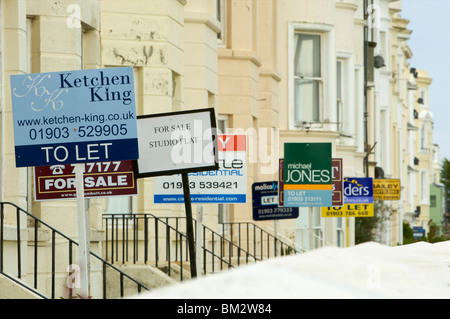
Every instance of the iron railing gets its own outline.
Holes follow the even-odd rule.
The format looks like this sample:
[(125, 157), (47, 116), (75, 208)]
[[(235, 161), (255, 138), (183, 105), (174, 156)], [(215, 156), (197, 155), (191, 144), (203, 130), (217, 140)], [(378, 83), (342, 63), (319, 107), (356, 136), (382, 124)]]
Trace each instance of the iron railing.
[(37, 291), (26, 285), (22, 282), (11, 276), (1, 271), (0, 272), (0, 276), (4, 276), (5, 277), (9, 280), (22, 287), (26, 290), (30, 292), (32, 294), (41, 299), (48, 299), (47, 297)]
[[(151, 264), (158, 268), (163, 269), (169, 276), (173, 275), (174, 265), (178, 265), (179, 271), (179, 281), (184, 279), (182, 268), (187, 266), (189, 261), (188, 246), (188, 239), (185, 232), (186, 217), (157, 217), (151, 214), (103, 214), (106, 237), (105, 259), (113, 263)], [(258, 261), (258, 258), (203, 224), (201, 230), (201, 270), (202, 274), (212, 273), (220, 270), (232, 268), (236, 265)], [(194, 219), (194, 237), (197, 238), (197, 223)]]
[(245, 247), (246, 251), (250, 253), (261, 260), (276, 257), (299, 253), (295, 246), (288, 244), (281, 240), (276, 236), (270, 233), (254, 223), (246, 222), (238, 222), (234, 223), (222, 223), (222, 233), (224, 237), (235, 242), (240, 247)]
[[(32, 287), (37, 290), (45, 289), (46, 285), (45, 280), (50, 277), (50, 298), (63, 298), (60, 284), (56, 290), (56, 281), (63, 284), (67, 283), (67, 278), (72, 275), (72, 266), (76, 257), (78, 243), (34, 216), (12, 203), (6, 202), (0, 202), (0, 271), (15, 277), (24, 282), (31, 282)], [(135, 294), (149, 289), (91, 251), (90, 264), (102, 265), (98, 269), (102, 280), (101, 295), (91, 297), (96, 298), (125, 297), (128, 285), (135, 286)], [(112, 273), (119, 277), (119, 287), (110, 287)], [(7, 250), (9, 257), (14, 254), (13, 249), (17, 257), (5, 259)], [(72, 298), (72, 289), (67, 287), (69, 298)], [(49, 257), (44, 249), (50, 249)], [(61, 256), (65, 256), (66, 260), (62, 260)], [(67, 270), (67, 275), (61, 277)], [(57, 293), (62, 294), (57, 297)], [(40, 284), (41, 279), (44, 283)]]
[[(189, 262), (187, 237), (185, 233), (186, 217), (157, 217), (151, 214), (103, 214), (104, 228), (106, 232), (106, 251), (105, 259), (113, 263), (153, 264), (156, 268), (164, 268), (168, 275), (172, 276), (172, 266), (177, 263), (180, 269)], [(289, 245), (258, 226), (251, 223), (229, 223), (222, 225), (222, 235), (205, 225), (201, 225), (201, 273), (206, 274), (240, 265), (259, 261), (263, 259), (296, 253), (299, 253), (293, 246)], [(197, 238), (197, 223), (194, 219), (194, 237)], [(179, 279), (183, 281), (183, 272), (179, 271)]]

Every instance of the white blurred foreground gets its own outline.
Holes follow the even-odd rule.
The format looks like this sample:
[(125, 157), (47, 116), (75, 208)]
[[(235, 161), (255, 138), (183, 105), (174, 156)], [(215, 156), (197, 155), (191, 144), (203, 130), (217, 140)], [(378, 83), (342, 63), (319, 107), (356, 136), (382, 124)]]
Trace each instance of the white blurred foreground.
[(292, 299), (313, 298), (417, 298), (450, 299), (450, 241), (433, 244), (423, 242), (395, 247), (390, 247), (371, 242), (347, 248), (336, 248), (328, 247), (301, 254), (273, 259), (207, 276), (162, 288), (133, 297), (147, 299)]

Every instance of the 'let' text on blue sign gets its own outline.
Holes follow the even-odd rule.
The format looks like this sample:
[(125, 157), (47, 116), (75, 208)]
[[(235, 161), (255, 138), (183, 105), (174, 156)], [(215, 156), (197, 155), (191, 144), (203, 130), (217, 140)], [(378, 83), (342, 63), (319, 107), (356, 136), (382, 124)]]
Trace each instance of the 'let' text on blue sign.
[(13, 113), (16, 162), (17, 167), (123, 160), (138, 159), (137, 131), (133, 71), (131, 67), (116, 68), (29, 74), (11, 76), (11, 90)]

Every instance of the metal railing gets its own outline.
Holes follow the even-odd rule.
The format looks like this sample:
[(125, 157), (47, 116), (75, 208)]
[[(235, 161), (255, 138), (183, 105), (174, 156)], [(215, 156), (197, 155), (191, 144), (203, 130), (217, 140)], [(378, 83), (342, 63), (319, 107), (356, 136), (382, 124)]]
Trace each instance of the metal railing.
[[(189, 259), (187, 237), (185, 233), (185, 217), (157, 217), (151, 214), (103, 214), (104, 228), (106, 232), (106, 240), (105, 259), (113, 263), (151, 264), (158, 268), (163, 269), (169, 276), (173, 276), (173, 266), (178, 265), (180, 269), (188, 265)], [(201, 270), (202, 274), (212, 273), (225, 268), (229, 269), (241, 264), (258, 261), (259, 259), (238, 245), (206, 226), (202, 224), (201, 233)], [(197, 238), (197, 223), (194, 219), (194, 237)], [(184, 279), (183, 271), (179, 270), (179, 281)]]
[(22, 287), (26, 290), (28, 291), (35, 296), (42, 299), (48, 299), (47, 297), (37, 291), (26, 285), (22, 282), (11, 276), (1, 271), (0, 272), (0, 276), (3, 276), (9, 279), (9, 280)]
[[(62, 288), (58, 285), (59, 290), (56, 289), (56, 281), (62, 285), (66, 283), (69, 276), (73, 275), (71, 266), (76, 257), (78, 243), (34, 216), (12, 203), (6, 202), (0, 202), (0, 271), (11, 275), (25, 282), (31, 282), (32, 287), (39, 291), (47, 286), (45, 280), (50, 280), (50, 298), (60, 298), (64, 296), (56, 296), (57, 292), (61, 294)], [(90, 263), (98, 266), (102, 282), (101, 295), (91, 297), (95, 298), (125, 297), (125, 286), (135, 286), (135, 294), (149, 289), (91, 251)], [(111, 274), (119, 276), (118, 287), (109, 288)], [(71, 288), (67, 287), (69, 298), (73, 298)], [(10, 256), (14, 254), (18, 257), (5, 259), (6, 253)], [(60, 256), (65, 256), (66, 260), (62, 260)], [(46, 250), (50, 250), (49, 255)], [(43, 283), (39, 284), (41, 279)]]
[(225, 238), (234, 241), (238, 246), (243, 247), (250, 253), (261, 260), (281, 256), (299, 253), (295, 246), (286, 243), (254, 223), (248, 222), (238, 222), (234, 223), (222, 223), (222, 232)]
[[(157, 217), (151, 214), (103, 214), (104, 228), (106, 232), (106, 240), (105, 259), (113, 263), (151, 264), (158, 268), (163, 268), (168, 275), (172, 277), (173, 265), (178, 265), (181, 270), (189, 261), (187, 237), (185, 233), (185, 217)], [(201, 245), (201, 273), (206, 274), (252, 262), (256, 262), (268, 258), (298, 253), (294, 246), (287, 244), (253, 223), (228, 223), (222, 225), (222, 235), (202, 224)], [(197, 223), (194, 219), (194, 235), (197, 239)], [(183, 271), (179, 271), (179, 280), (183, 281)]]

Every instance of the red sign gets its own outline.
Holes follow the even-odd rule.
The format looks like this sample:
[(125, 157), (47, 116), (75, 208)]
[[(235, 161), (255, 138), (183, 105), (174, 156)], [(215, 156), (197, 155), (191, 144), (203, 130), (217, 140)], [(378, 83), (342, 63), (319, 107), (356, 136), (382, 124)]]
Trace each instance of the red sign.
[(225, 152), (229, 151), (230, 152), (243, 151), (245, 152), (247, 150), (246, 145), (246, 135), (218, 135), (218, 151), (221, 152)]
[[(124, 195), (138, 195), (137, 185), (133, 169), (133, 161), (128, 161), (100, 162), (84, 163), (84, 185), (86, 198), (115, 196)], [(35, 200), (76, 199), (76, 191), (75, 164), (43, 166), (34, 168), (35, 174)]]
[(342, 164), (343, 166), (343, 162), (342, 158), (332, 158), (332, 188), (333, 186), (332, 193), (332, 205), (335, 206), (343, 206), (343, 169)]

